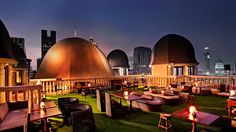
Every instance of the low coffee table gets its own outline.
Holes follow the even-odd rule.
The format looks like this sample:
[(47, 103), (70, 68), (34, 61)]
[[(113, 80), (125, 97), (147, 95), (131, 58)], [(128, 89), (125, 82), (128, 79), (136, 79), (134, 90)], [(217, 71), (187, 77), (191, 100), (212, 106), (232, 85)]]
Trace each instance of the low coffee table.
[(125, 95), (121, 92), (117, 93), (114, 93), (109, 95), (116, 97), (120, 99), (120, 104), (122, 104), (121, 99), (124, 99), (130, 102), (130, 109), (132, 109), (132, 101), (138, 100), (143, 98), (142, 97), (129, 95), (127, 96), (123, 96)]
[(215, 121), (220, 118), (220, 116), (209, 113), (198, 111), (196, 114), (196, 118), (194, 119), (190, 119), (189, 117), (189, 113), (190, 113), (188, 109), (186, 108), (182, 109), (181, 109), (172, 113), (172, 116), (192, 122), (192, 131), (196, 131), (196, 124), (198, 123), (204, 125), (210, 125)]

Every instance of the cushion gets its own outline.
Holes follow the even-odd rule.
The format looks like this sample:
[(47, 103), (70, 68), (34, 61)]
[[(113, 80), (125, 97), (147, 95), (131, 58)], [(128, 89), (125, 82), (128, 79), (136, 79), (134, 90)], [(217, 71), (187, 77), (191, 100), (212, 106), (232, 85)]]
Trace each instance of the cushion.
[(151, 95), (145, 95), (145, 94), (141, 96), (143, 98), (141, 99), (152, 100), (154, 97)]
[(174, 93), (170, 91), (165, 91), (163, 94), (163, 95), (168, 96), (174, 96)]
[(9, 110), (8, 105), (7, 103), (4, 103), (0, 104), (0, 112), (1, 110), (0, 115), (0, 120), (3, 121)]
[(141, 96), (142, 96), (142, 94), (138, 92), (131, 92), (130, 95)]
[(177, 88), (177, 84), (171, 84), (169, 85), (173, 88)]
[(154, 89), (149, 91), (152, 92), (150, 93), (156, 94), (160, 93), (158, 90)]

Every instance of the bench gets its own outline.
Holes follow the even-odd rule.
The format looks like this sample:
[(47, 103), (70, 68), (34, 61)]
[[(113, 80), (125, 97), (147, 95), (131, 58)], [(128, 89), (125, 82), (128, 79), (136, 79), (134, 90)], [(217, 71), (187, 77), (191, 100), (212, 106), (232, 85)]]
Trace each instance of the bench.
[[(162, 102), (159, 98), (155, 98), (152, 96), (142, 95), (136, 92), (131, 92), (129, 96), (129, 97), (133, 97), (132, 96), (137, 98), (137, 96), (142, 98), (132, 101), (132, 105), (133, 107), (141, 109), (145, 111), (149, 111), (154, 112), (159, 111), (161, 110)], [(127, 103), (129, 103), (128, 101)]]
[(27, 120), (27, 119), (28, 101), (19, 101), (15, 102), (9, 102), (0, 104), (0, 131), (13, 131), (11, 130), (20, 131), (24, 131), (24, 126)]
[(148, 91), (147, 91), (143, 93), (147, 95), (153, 95), (151, 96), (158, 97), (160, 100), (161, 98), (162, 103), (165, 104), (173, 104), (177, 105), (179, 101), (179, 96), (177, 95), (172, 94), (174, 95), (169, 95), (154, 93), (152, 93)]

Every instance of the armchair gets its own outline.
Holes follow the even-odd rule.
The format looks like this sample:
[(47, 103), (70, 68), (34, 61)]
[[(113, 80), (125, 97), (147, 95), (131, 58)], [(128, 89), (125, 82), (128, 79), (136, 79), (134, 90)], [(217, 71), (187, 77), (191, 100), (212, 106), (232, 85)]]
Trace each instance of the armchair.
[(71, 104), (79, 104), (79, 99), (74, 97), (64, 97), (62, 98), (58, 98), (58, 106), (60, 110), (62, 113), (63, 118), (63, 122), (67, 124), (68, 122), (67, 118), (65, 117), (68, 117), (67, 110), (66, 112), (65, 106)]
[(96, 129), (94, 118), (91, 106), (87, 104), (69, 104), (65, 106), (66, 111), (69, 113), (66, 113), (71, 115), (68, 118), (69, 122), (72, 126), (73, 130), (73, 132), (94, 132)]

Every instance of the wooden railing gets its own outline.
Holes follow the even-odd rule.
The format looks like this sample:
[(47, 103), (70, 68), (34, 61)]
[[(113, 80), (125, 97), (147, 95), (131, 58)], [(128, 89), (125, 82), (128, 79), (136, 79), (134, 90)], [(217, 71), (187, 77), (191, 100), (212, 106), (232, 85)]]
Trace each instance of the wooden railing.
[(40, 85), (35, 85), (33, 86), (14, 86), (4, 87), (0, 87), (0, 101), (1, 103), (6, 102), (12, 102), (22, 100), (29, 100), (30, 103), (35, 104), (35, 103), (40, 104), (42, 96), (41, 90), (42, 92), (42, 86)]
[(36, 85), (38, 81), (43, 87), (42, 91), (43, 91), (47, 94), (55, 94), (59, 88), (61, 90), (65, 93), (70, 92), (73, 88), (75, 82), (88, 82), (97, 87), (110, 87), (111, 85), (111, 80), (122, 80), (123, 83), (125, 81), (133, 83), (134, 82), (138, 82), (138, 85), (149, 86), (154, 86), (165, 87), (169, 85), (170, 83), (175, 82), (179, 83), (182, 82), (195, 82), (213, 84), (236, 84), (236, 76), (231, 76), (230, 78), (225, 76), (189, 76), (191, 75), (185, 76), (160, 76), (160, 77), (148, 75), (144, 76), (138, 75), (131, 75), (129, 76), (121, 76), (107, 77), (87, 78), (63, 78), (55, 79), (57, 78), (47, 79), (34, 79), (30, 80), (30, 85)]

